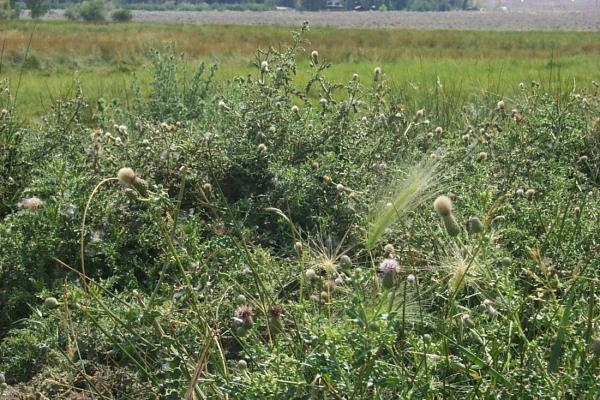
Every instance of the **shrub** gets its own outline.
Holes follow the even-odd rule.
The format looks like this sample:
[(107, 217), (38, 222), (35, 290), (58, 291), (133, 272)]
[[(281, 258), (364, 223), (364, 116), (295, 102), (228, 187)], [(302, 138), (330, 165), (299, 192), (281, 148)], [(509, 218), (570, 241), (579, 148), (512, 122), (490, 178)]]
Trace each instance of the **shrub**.
[(132, 13), (130, 10), (126, 9), (118, 9), (114, 11), (113, 11), (111, 15), (112, 20), (116, 22), (126, 22), (130, 21), (133, 17)]
[(104, 0), (84, 0), (79, 7), (79, 17), (85, 21), (92, 22), (101, 22), (106, 19), (106, 15), (105, 4)]

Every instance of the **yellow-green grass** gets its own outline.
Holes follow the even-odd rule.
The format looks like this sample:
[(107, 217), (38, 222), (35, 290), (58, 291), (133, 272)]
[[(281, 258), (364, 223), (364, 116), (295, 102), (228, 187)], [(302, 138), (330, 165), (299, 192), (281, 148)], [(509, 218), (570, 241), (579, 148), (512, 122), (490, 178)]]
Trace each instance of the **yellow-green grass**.
[[(417, 102), (435, 88), (455, 97), (487, 91), (509, 96), (520, 82), (538, 81), (557, 90), (570, 90), (574, 84), (585, 87), (593, 80), (600, 80), (600, 32), (557, 32), (433, 31), (411, 30), (314, 28), (306, 35), (312, 44), (306, 45), (307, 53), (316, 48), (322, 60), (331, 61), (333, 65), (327, 74), (335, 79), (349, 79), (354, 72), (360, 73), (364, 83), (370, 80), (374, 66), (380, 66), (395, 86), (414, 93)], [(19, 107), (26, 107), (30, 116), (42, 115), (50, 100), (72, 92), (74, 76), (83, 85), (85, 93), (92, 99), (98, 97), (127, 99), (134, 71), (142, 83), (150, 80), (148, 49), (172, 44), (178, 52), (186, 53), (190, 66), (200, 61), (219, 64), (218, 79), (229, 79), (236, 75), (244, 75), (257, 71), (253, 64), (256, 48), (281, 47), (290, 42), (290, 28), (267, 26), (209, 26), (154, 24), (107, 24), (95, 25), (67, 22), (42, 22), (17, 21), (0, 24), (0, 44), (3, 48), (3, 75), (9, 76), (14, 89), (23, 70), (18, 96)], [(309, 77), (308, 54), (300, 55), (298, 84), (302, 85)], [(30, 57), (24, 62), (26, 50)]]

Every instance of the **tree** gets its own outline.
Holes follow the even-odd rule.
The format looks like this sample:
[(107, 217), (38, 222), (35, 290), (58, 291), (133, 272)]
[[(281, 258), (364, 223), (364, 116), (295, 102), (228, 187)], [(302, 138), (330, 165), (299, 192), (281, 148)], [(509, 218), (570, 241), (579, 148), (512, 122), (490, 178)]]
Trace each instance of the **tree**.
[(25, 0), (26, 7), (30, 9), (31, 17), (35, 19), (39, 18), (48, 12), (49, 8), (48, 2), (45, 0)]

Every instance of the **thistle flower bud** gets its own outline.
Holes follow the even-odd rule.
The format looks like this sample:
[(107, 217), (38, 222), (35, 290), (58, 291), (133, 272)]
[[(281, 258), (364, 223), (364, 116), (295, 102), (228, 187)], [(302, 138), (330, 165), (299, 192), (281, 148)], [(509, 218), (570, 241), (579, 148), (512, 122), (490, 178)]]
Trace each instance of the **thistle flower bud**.
[(240, 369), (247, 369), (248, 365), (247, 366), (247, 361), (243, 359), (240, 359), (237, 364)]
[(471, 319), (469, 314), (466, 313), (461, 315), (461, 322), (466, 325), (473, 325), (473, 321)]
[(312, 281), (316, 279), (317, 277), (316, 271), (314, 269), (310, 268), (305, 271), (305, 276), (307, 280)]
[(253, 324), (253, 311), (251, 306), (245, 305), (240, 305), (235, 311), (235, 321), (241, 326), (245, 329), (251, 328)]
[(445, 217), (451, 215), (452, 213), (452, 201), (448, 196), (442, 195), (436, 198), (433, 204), (433, 206), (435, 210), (441, 217)]
[(531, 188), (526, 191), (527, 200), (532, 201), (536, 193), (535, 189)]
[(44, 202), (42, 200), (35, 196), (32, 197), (23, 199), (22, 201), (17, 204), (17, 206), (20, 210), (31, 211), (35, 211), (39, 210), (44, 206)]
[(442, 218), (443, 222), (447, 232), (451, 237), (456, 237), (460, 232), (460, 227), (457, 222), (455, 218), (452, 214), (450, 214)]
[(326, 105), (327, 107), (328, 102), (329, 101), (325, 98), (321, 98), (320, 101), (321, 106), (325, 107)]
[(376, 67), (375, 69), (374, 67), (374, 79), (375, 81), (379, 81), (380, 80), (382, 71), (380, 67)]
[(59, 307), (59, 303), (57, 299), (53, 297), (49, 297), (44, 300), (44, 306), (49, 309), (54, 309)]
[(344, 254), (340, 257), (339, 261), (342, 268), (349, 268), (352, 266), (352, 262), (349, 256)]
[(324, 286), (326, 290), (330, 293), (336, 290), (336, 284), (334, 280), (327, 280)]
[(500, 100), (497, 104), (497, 106), (498, 110), (503, 111), (505, 108), (505, 104), (503, 100)]
[(491, 300), (487, 299), (486, 298), (483, 302), (483, 305), (486, 309), (489, 315), (494, 316), (498, 313), (497, 312), (495, 308), (493, 307), (493, 303)]
[(342, 184), (337, 184), (336, 186), (336, 190), (339, 192), (344, 192), (345, 188)]
[(315, 50), (314, 49), (311, 53), (311, 60), (314, 65), (317, 65), (318, 63), (318, 57), (319, 55), (317, 51)]
[(384, 288), (389, 289), (393, 287), (394, 283), (394, 279), (396, 275), (400, 272), (400, 266), (396, 260), (392, 258), (385, 258), (380, 264), (378, 268), (378, 272), (382, 274), (382, 284)]
[(506, 268), (510, 267), (510, 266), (512, 263), (512, 259), (510, 257), (506, 256), (501, 259), (501, 265)]
[(299, 113), (299, 107), (297, 105), (293, 105), (291, 108), (292, 113), (296, 114)]
[(482, 232), (484, 228), (483, 224), (480, 219), (476, 216), (472, 216), (469, 220), (469, 228), (470, 232), (477, 234)]
[(388, 244), (385, 245), (384, 248), (385, 253), (389, 255), (389, 254), (393, 253), (394, 249), (394, 247), (393, 245), (388, 243)]
[(118, 180), (123, 184), (128, 185), (133, 185), (136, 177), (136, 175), (133, 169), (126, 167), (119, 169), (117, 176)]
[(261, 62), (261, 67), (260, 65), (261, 72), (265, 73), (269, 72), (269, 66), (267, 61), (266, 60)]

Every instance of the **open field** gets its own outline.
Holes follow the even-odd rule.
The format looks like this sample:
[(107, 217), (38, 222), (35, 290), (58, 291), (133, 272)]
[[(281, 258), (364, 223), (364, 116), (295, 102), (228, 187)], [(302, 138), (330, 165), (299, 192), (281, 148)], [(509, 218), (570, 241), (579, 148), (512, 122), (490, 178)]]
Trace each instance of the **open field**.
[(595, 399), (600, 388), (600, 32), (419, 30), (314, 27), (290, 34), (289, 27), (147, 23), (89, 25), (60, 21), (19, 21), (0, 24), (1, 63), (0, 82), (0, 399), (35, 398), (69, 400), (217, 400)]
[[(509, 95), (516, 92), (520, 82), (538, 81), (555, 91), (568, 92), (571, 88), (589, 85), (592, 80), (600, 81), (600, 32), (516, 32), (432, 31), (314, 28), (305, 37), (314, 44), (306, 46), (308, 50), (317, 49), (323, 59), (332, 62), (332, 67), (324, 72), (326, 76), (350, 78), (354, 72), (367, 77), (378, 65), (396, 86), (415, 94), (426, 93), (441, 84), (447, 93), (458, 101), (465, 101), (470, 94), (489, 92)], [(23, 69), (18, 99), (19, 107), (28, 107), (32, 116), (41, 115), (47, 108), (51, 99), (73, 91), (73, 80), (77, 77), (90, 97), (121, 98), (128, 96), (134, 72), (142, 83), (149, 80), (148, 61), (149, 48), (173, 45), (177, 52), (185, 53), (189, 70), (200, 61), (218, 64), (217, 78), (224, 80), (255, 71), (255, 53), (258, 48), (280, 47), (290, 39), (289, 27), (208, 26), (156, 24), (93, 25), (65, 22), (48, 22), (37, 25), (31, 22), (16, 22), (2, 25), (3, 71), (16, 84)], [(308, 53), (298, 55), (298, 85), (303, 86), (309, 78)], [(27, 61), (23, 61), (31, 38)]]
[[(438, 29), (447, 30), (600, 30), (600, 7), (596, 0), (560, 1), (526, 1), (513, 0), (498, 2), (491, 1), (483, 5), (482, 11), (418, 12), (308, 12), (286, 11), (251, 12), (221, 11), (194, 12), (186, 11), (133, 11), (134, 22), (145, 22), (183, 24), (269, 25), (290, 26), (298, 26), (307, 19), (314, 27), (383, 28), (415, 29), (424, 30)], [(44, 19), (57, 20), (64, 19), (63, 10), (53, 10)], [(499, 8), (506, 7), (506, 12)]]

